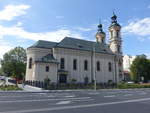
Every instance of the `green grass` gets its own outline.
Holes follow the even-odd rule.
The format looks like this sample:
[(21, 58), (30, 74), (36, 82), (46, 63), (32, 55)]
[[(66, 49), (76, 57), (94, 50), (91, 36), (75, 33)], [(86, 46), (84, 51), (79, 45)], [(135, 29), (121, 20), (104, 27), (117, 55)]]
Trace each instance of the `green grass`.
[(120, 83), (116, 86), (120, 89), (125, 89), (138, 88), (150, 88), (150, 84), (130, 84), (124, 83)]
[(20, 88), (16, 85), (3, 85), (5, 86), (0, 86), (0, 90), (3, 91), (10, 91), (23, 90)]

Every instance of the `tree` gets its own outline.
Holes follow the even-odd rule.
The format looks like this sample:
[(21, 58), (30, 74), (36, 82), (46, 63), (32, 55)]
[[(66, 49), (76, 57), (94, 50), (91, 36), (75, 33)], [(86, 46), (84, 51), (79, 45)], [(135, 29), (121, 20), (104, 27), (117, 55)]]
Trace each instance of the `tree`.
[(132, 80), (139, 82), (143, 76), (144, 78), (144, 82), (148, 82), (146, 81), (150, 80), (150, 62), (146, 57), (145, 55), (140, 55), (136, 57), (132, 64), (130, 68), (131, 72), (131, 76)]
[(1, 61), (1, 67), (2, 71), (5, 75), (6, 76), (10, 77), (14, 77), (18, 80), (19, 79), (23, 79), (25, 74), (26, 66), (26, 52), (24, 48), (20, 47), (15, 47), (15, 48), (11, 50), (3, 55), (3, 59)]

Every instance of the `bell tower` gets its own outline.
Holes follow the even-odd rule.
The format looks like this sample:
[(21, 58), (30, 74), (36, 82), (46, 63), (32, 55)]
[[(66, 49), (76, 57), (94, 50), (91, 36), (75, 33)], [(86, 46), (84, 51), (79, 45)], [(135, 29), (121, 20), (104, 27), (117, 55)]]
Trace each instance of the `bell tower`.
[(113, 12), (113, 16), (111, 18), (111, 24), (109, 28), (110, 37), (109, 40), (109, 46), (112, 51), (115, 55), (115, 59), (116, 75), (116, 81), (120, 81), (124, 80), (123, 71), (123, 63), (122, 50), (122, 46), (121, 31), (121, 27), (117, 21), (117, 17)]
[(98, 26), (98, 30), (96, 34), (96, 41), (100, 43), (105, 43), (105, 39), (106, 35), (104, 31), (103, 33), (102, 24), (99, 24)]
[(117, 22), (117, 17), (113, 12), (113, 16), (111, 18), (111, 24), (109, 28), (110, 36), (110, 41), (109, 39), (110, 43), (110, 48), (112, 51), (113, 52), (116, 54), (122, 54), (122, 44), (121, 35), (120, 30), (121, 32), (121, 27)]

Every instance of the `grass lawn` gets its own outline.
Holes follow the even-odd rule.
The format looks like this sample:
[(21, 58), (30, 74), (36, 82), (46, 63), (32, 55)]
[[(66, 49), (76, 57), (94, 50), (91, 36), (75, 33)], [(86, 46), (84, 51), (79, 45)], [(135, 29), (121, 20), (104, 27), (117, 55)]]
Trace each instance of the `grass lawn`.
[(23, 90), (20, 88), (16, 85), (1, 85), (0, 87), (0, 91), (10, 91)]
[(137, 88), (150, 88), (150, 83), (136, 84), (130, 84), (124, 83), (120, 83), (116, 86), (120, 89), (124, 89)]

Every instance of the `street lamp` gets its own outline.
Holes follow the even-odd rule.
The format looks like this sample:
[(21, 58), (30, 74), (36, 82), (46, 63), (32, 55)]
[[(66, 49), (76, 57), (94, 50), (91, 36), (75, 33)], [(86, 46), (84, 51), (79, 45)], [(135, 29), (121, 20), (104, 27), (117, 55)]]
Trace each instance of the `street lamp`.
[(95, 62), (95, 43), (93, 43), (93, 72), (94, 84), (94, 88), (95, 92), (97, 88), (96, 81), (96, 75)]

